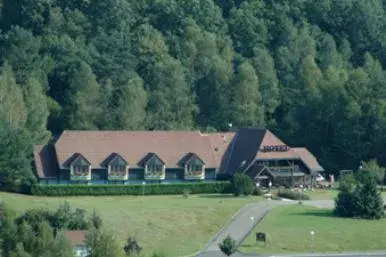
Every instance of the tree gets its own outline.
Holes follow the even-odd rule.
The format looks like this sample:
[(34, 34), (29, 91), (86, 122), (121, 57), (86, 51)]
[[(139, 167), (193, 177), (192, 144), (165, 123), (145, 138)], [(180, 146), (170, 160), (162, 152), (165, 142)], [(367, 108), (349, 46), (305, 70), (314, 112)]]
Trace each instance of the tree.
[(274, 65), (274, 60), (266, 48), (256, 49), (254, 55), (251, 60), (251, 63), (254, 68), (259, 79), (259, 89), (261, 96), (261, 100), (265, 116), (265, 120), (268, 124), (273, 121), (273, 115), (280, 103), (280, 97), (279, 82)]
[(353, 193), (353, 216), (356, 217), (366, 219), (381, 219), (384, 215), (384, 209), (383, 200), (379, 191), (377, 185), (375, 178), (371, 176), (368, 176), (363, 183), (358, 185)]
[(25, 132), (10, 125), (0, 118), (0, 149), (2, 149), (0, 152), (0, 187), (7, 190), (24, 190), (24, 186), (27, 186), (36, 181), (31, 169), (31, 143)]
[(6, 257), (10, 257), (10, 255), (15, 248), (18, 242), (17, 233), (17, 228), (13, 221), (9, 219), (8, 219), (2, 223), (0, 229), (0, 234), (1, 252), (1, 256)]
[(161, 130), (180, 129), (191, 129), (194, 125), (194, 117), (197, 111), (197, 108), (195, 104), (195, 99), (186, 82), (184, 74), (179, 61), (171, 58), (165, 57), (165, 60), (156, 63), (152, 68), (152, 73), (151, 80), (147, 82), (151, 88), (147, 110), (148, 128)]
[(76, 67), (73, 75), (69, 80), (69, 90), (65, 99), (68, 103), (65, 110), (65, 113), (68, 129), (95, 129), (99, 120), (101, 112), (100, 105), (100, 86), (96, 80), (96, 78), (89, 65), (84, 62), (80, 62)]
[(219, 245), (219, 247), (222, 252), (228, 256), (232, 255), (237, 249), (237, 242), (229, 235), (225, 237)]
[(86, 235), (86, 246), (90, 249), (88, 257), (117, 257), (122, 256), (122, 251), (117, 242), (115, 238), (113, 233), (109, 231), (104, 231), (93, 228), (90, 228)]
[(16, 82), (12, 68), (8, 63), (4, 63), (3, 67), (0, 74), (0, 119), (1, 119), (19, 130), (25, 126), (27, 118), (27, 109), (23, 99), (23, 95), (22, 91), (20, 87)]
[(53, 221), (53, 227), (58, 230), (62, 229), (66, 229), (69, 227), (72, 217), (73, 217), (72, 210), (68, 202), (66, 200), (65, 202), (61, 204), (54, 214), (52, 219)]
[(28, 111), (26, 123), (26, 128), (31, 137), (33, 144), (41, 144), (46, 143), (49, 138), (50, 133), (47, 129), (47, 123), (49, 114), (48, 105), (48, 100), (42, 87), (40, 83), (35, 79), (30, 79), (27, 84), (24, 90), (24, 97), (26, 105)]
[(144, 83), (142, 79), (134, 72), (126, 84), (122, 85), (121, 87), (115, 88), (112, 98), (113, 103), (111, 108), (115, 118), (113, 122), (115, 129), (132, 130), (137, 130), (144, 129), (145, 125), (146, 117), (146, 109), (148, 100), (148, 96), (146, 91), (144, 88)]
[(55, 239), (54, 246), (55, 256), (60, 257), (73, 257), (73, 250), (72, 246), (67, 237), (61, 230), (60, 232), (56, 234)]
[[(385, 173), (385, 168), (379, 166), (379, 165), (376, 159), (372, 159), (367, 162), (361, 162), (361, 170), (360, 168), (357, 172), (357, 178), (359, 181), (363, 181), (367, 178), (364, 178), (364, 176), (369, 175), (373, 177), (374, 177), (378, 184), (382, 184), (384, 183)], [(367, 173), (369, 174), (364, 174)]]
[(10, 254), (10, 257), (32, 257), (29, 253), (25, 251), (22, 243), (18, 243), (15, 250)]
[(236, 76), (233, 91), (233, 103), (232, 101), (233, 116), (232, 120), (236, 126), (241, 127), (257, 126), (261, 126), (264, 122), (264, 118), (263, 107), (261, 101), (261, 97), (259, 89), (259, 83), (258, 78), (253, 68), (249, 63), (245, 62), (240, 65), (238, 72)]
[(245, 195), (251, 195), (253, 192), (255, 188), (255, 186), (252, 180), (248, 175), (238, 172), (234, 174), (231, 180), (233, 190), (233, 194), (236, 196)]
[(98, 230), (99, 229), (100, 229), (103, 223), (103, 222), (98, 212), (94, 209), (92, 213), (91, 220), (92, 227)]

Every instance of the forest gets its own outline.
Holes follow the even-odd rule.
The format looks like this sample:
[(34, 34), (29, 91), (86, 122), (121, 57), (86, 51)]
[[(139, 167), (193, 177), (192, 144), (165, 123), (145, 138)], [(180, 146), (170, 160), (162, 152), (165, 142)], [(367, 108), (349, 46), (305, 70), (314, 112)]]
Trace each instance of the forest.
[[(0, 168), (20, 174), (31, 169), (32, 145), (48, 142), (65, 129), (130, 130), (180, 130), (227, 131), (229, 122), (233, 124), (233, 129), (252, 126), (269, 128), (291, 145), (308, 147), (317, 157), (328, 172), (338, 174), (339, 169), (356, 169), (361, 161), (376, 158), (381, 165), (386, 165), (386, 74), (384, 68), (386, 64), (386, 0), (111, 0), (0, 0), (0, 149)], [(3, 179), (14, 180), (14, 175)]]

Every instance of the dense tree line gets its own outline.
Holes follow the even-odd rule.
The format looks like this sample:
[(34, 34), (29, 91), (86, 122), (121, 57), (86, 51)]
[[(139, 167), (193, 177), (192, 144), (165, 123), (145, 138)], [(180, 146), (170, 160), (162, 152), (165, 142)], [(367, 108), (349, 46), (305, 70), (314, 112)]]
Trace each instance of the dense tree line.
[[(0, 255), (3, 257), (50, 257), (54, 256), (63, 257), (74, 257), (73, 246), (70, 241), (71, 239), (66, 235), (66, 231), (77, 230), (83, 230), (85, 234), (84, 246), (87, 248), (87, 257), (118, 257), (143, 256), (142, 249), (134, 237), (128, 237), (124, 245), (115, 235), (114, 231), (104, 228), (102, 219), (95, 210), (89, 216), (84, 209), (75, 208), (75, 210), (66, 202), (60, 205), (58, 209), (54, 211), (46, 209), (31, 209), (18, 216), (13, 211), (6, 207), (4, 203), (0, 202)], [(165, 255), (161, 252), (155, 252), (149, 256), (156, 257), (164, 257)]]
[(19, 131), (29, 141), (18, 140), (27, 146), (48, 141), (49, 137), (67, 129), (199, 129), (207, 131), (226, 130), (228, 123), (233, 123), (234, 128), (246, 126), (264, 126), (270, 128), (290, 144), (305, 145), (320, 158), (322, 164), (331, 173), (343, 168), (357, 168), (361, 160), (376, 158), (385, 165), (386, 122), (385, 35), (386, 21), (384, 0), (277, 0), (93, 0), (0, 0), (0, 61), (1, 65), (0, 84), (0, 116), (7, 129), (0, 133)]

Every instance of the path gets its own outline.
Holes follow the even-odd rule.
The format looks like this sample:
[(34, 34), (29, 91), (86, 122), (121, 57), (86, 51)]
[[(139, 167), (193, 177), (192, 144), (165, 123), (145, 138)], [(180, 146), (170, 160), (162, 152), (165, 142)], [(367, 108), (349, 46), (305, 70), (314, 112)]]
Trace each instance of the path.
[[(226, 226), (215, 235), (207, 245), (196, 257), (221, 257), (225, 256), (219, 249), (218, 245), (228, 234), (234, 239), (241, 244), (253, 229), (271, 209), (277, 206), (281, 206), (293, 204), (298, 204), (298, 201), (277, 201), (273, 200), (271, 201), (266, 201), (250, 204), (242, 208), (232, 217), (227, 226)], [(330, 255), (326, 254), (292, 255), (287, 256), (311, 256), (315, 257), (324, 256), (329, 256), (333, 257), (338, 256), (350, 256), (354, 257), (367, 256), (386, 256), (386, 252), (381, 252), (374, 255), (370, 253), (366, 253), (340, 254), (334, 254)], [(304, 204), (320, 208), (334, 208), (334, 200), (313, 200), (311, 201), (303, 201)], [(231, 256), (234, 257), (241, 257), (254, 256), (243, 254), (238, 252)], [(286, 256), (284, 255), (276, 255), (279, 256)], [(386, 199), (384, 199), (385, 203)]]

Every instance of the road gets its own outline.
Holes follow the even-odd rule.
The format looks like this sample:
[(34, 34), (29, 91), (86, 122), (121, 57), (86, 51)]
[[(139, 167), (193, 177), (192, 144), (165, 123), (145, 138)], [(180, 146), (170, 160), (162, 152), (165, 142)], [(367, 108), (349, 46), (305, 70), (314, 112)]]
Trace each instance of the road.
[[(277, 206), (281, 206), (293, 204), (298, 204), (298, 201), (273, 201), (265, 201), (247, 205), (239, 210), (231, 219), (227, 225), (214, 236), (206, 246), (196, 257), (223, 257), (225, 256), (219, 249), (218, 245), (228, 234), (240, 244), (241, 244), (253, 229), (264, 217), (271, 209)], [(359, 257), (370, 256), (375, 257), (382, 256), (386, 256), (386, 250), (385, 252), (363, 253), (351, 253), (329, 254), (311, 254), (285, 255), (274, 255), (279, 257), (289, 256), (294, 257), (345, 257)], [(304, 204), (320, 208), (334, 208), (334, 201), (330, 200), (313, 200), (311, 201), (303, 201)], [(234, 257), (273, 256), (273, 255), (253, 255), (237, 252), (231, 256)], [(384, 199), (385, 203), (386, 199)]]

